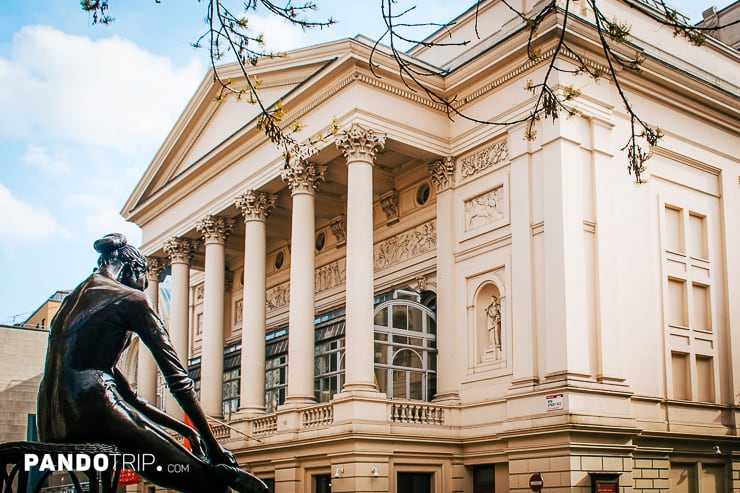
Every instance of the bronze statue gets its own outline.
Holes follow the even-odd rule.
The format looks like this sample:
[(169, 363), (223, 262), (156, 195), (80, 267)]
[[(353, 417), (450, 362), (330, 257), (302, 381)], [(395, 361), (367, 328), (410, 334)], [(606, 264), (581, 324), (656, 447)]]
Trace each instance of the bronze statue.
[[(96, 241), (93, 248), (99, 252), (98, 269), (67, 296), (51, 323), (45, 370), (38, 394), (38, 430), (40, 440), (57, 443), (100, 443), (116, 445), (125, 453), (153, 456), (156, 463), (137, 471), (142, 477), (160, 486), (186, 493), (226, 493), (231, 488), (241, 493), (265, 492), (266, 485), (253, 475), (239, 469), (233, 455), (216, 441), (196, 397), (191, 380), (180, 362), (162, 322), (158, 317), (145, 293), (147, 264), (141, 253), (120, 234), (110, 234)], [(153, 356), (173, 396), (193, 423), (195, 430), (171, 417), (139, 397), (116, 365), (120, 356), (131, 340), (135, 332)], [(192, 452), (173, 439), (164, 428), (169, 428), (184, 436), (192, 445)], [(180, 466), (168, 469), (171, 464)]]

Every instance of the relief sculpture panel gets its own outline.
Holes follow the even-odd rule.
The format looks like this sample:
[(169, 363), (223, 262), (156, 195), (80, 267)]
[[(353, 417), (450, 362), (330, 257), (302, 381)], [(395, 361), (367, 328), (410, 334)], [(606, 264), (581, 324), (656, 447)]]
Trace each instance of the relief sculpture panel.
[(504, 190), (502, 185), (494, 189), (464, 202), (465, 218), (465, 227), (466, 231), (480, 227), (504, 218), (505, 212)]
[(410, 230), (405, 231), (395, 236), (374, 245), (374, 269), (377, 271), (384, 269), (420, 255), (436, 249), (437, 240), (436, 229), (436, 221), (430, 221)]

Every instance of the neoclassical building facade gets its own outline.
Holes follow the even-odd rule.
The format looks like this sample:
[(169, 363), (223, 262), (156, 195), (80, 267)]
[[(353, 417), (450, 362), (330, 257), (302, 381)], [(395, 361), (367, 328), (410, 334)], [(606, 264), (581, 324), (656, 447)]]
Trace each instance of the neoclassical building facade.
[[(380, 50), (368, 65), (373, 43), (361, 36), (293, 51), (287, 57), (261, 61), (254, 69), (264, 102), (283, 100), (286, 126), (300, 120), (299, 140), (326, 133), (313, 155), (287, 162), (259, 128), (256, 107), (231, 97), (219, 102), (211, 74), (206, 77), (123, 208), (123, 216), (143, 228), (142, 250), (150, 257), (150, 296), (159, 304), (159, 281), (171, 285), (164, 315), (174, 345), (196, 383), (204, 410), (220, 422), (214, 429), (244, 467), (266, 479), (277, 493), (370, 492), (525, 492), (541, 478), (545, 491), (740, 492), (740, 283), (740, 225), (738, 52), (713, 39), (696, 48), (622, 3), (604, 1), (602, 9), (632, 23), (633, 41), (645, 58), (642, 74), (619, 73), (622, 86), (641, 115), (665, 134), (648, 163), (647, 182), (638, 186), (626, 171), (629, 121), (610, 76), (596, 83), (565, 73), (557, 74), (559, 88), (573, 83), (582, 90), (575, 117), (539, 122), (535, 141), (525, 140), (526, 124), (499, 126), (448, 118), (442, 106), (403, 84), (393, 60)], [(491, 1), (461, 14), (450, 31), (432, 36), (474, 39), (470, 46), (414, 47), (407, 56), (418, 65), (444, 68), (447, 74), (427, 81), (434, 91), (456, 97), (461, 109), (474, 118), (511, 121), (525, 117), (534, 101), (523, 86), (542, 77), (548, 63), (527, 58), (525, 28), (502, 2)], [(139, 350), (136, 381), (140, 393), (181, 418), (163, 392), (148, 352)], [(568, 37), (590, 65), (605, 67), (593, 26), (583, 19), (570, 21)], [(542, 53), (553, 47), (560, 28), (550, 20), (539, 29)], [(224, 75), (239, 83), (239, 67), (224, 66)], [(494, 35), (475, 40), (476, 21)]]

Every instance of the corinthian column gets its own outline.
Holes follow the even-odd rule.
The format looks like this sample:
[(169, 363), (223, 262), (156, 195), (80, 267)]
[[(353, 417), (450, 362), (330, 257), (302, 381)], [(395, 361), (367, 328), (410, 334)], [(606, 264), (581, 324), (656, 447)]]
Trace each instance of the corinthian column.
[(277, 196), (249, 190), (236, 199), (235, 204), (241, 211), (245, 219), (244, 280), (240, 401), (239, 411), (251, 415), (263, 413), (265, 409), (265, 346), (266, 322), (266, 221), (277, 201)]
[(453, 401), (459, 399), (458, 384), (458, 344), (455, 333), (454, 312), (454, 250), (455, 238), (453, 232), (455, 231), (454, 216), (453, 188), (455, 179), (455, 167), (453, 158), (449, 156), (430, 164), (428, 171), (436, 187), (437, 199), (437, 230), (451, 232), (447, 234), (440, 234), (437, 239), (437, 329), (437, 346), (438, 350), (437, 361), (437, 391), (435, 401)]
[(290, 275), (289, 341), (288, 352), (288, 384), (286, 404), (300, 404), (314, 401), (314, 282), (315, 268), (314, 241), (315, 225), (314, 194), (324, 179), (326, 168), (310, 162), (297, 160), (287, 163), (281, 174), (283, 181), (287, 182), (292, 196), (291, 254)]
[(205, 270), (202, 347), (201, 354), (201, 404), (205, 413), (210, 416), (218, 417), (222, 416), (222, 389), (223, 371), (224, 325), (225, 247), (225, 242), (233, 228), (233, 221), (220, 216), (208, 215), (196, 224), (196, 229), (203, 237), (205, 248)]
[[(194, 244), (191, 240), (183, 238), (173, 238), (163, 243), (163, 248), (171, 263), (171, 294), (169, 324), (169, 333), (171, 341), (181, 361), (186, 364), (188, 356), (188, 335), (190, 268), (190, 263), (196, 249)], [(183, 411), (168, 392), (165, 397), (165, 409), (171, 415), (179, 419), (183, 418)]]
[(345, 336), (346, 350), (345, 359), (346, 365), (344, 391), (377, 391), (374, 381), (374, 326), (373, 321), (374, 293), (373, 244), (373, 167), (376, 153), (384, 147), (386, 135), (380, 135), (354, 124), (349, 129), (338, 136), (336, 143), (345, 156), (348, 169), (346, 265), (346, 332)]
[[(156, 406), (157, 377), (157, 367), (149, 351), (141, 342), (139, 346), (137, 368), (137, 391), (140, 396)], [(159, 302), (159, 279), (165, 267), (165, 260), (158, 257), (147, 257), (148, 270), (147, 275), (148, 286), (146, 292), (150, 299), (154, 310), (157, 311)]]

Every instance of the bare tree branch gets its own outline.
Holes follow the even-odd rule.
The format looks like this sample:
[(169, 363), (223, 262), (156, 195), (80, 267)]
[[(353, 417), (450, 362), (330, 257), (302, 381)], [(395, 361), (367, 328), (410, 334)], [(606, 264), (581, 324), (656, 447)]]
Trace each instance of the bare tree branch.
[[(456, 95), (448, 95), (435, 89), (430, 80), (445, 76), (448, 70), (421, 63), (406, 54), (401, 46), (438, 47), (467, 46), (472, 40), (452, 40), (454, 22), (438, 23), (427, 19), (422, 22), (405, 21), (416, 9), (416, 5), (396, 11), (398, 0), (381, 0), (380, 13), (386, 28), (373, 45), (368, 62), (372, 73), (378, 78), (380, 64), (375, 61), (383, 53), (388, 53), (394, 60), (400, 80), (411, 92), (420, 92), (433, 102), (442, 106), (450, 119), (461, 118), (480, 124), (504, 126), (526, 123), (525, 138), (535, 139), (535, 124), (544, 117), (556, 120), (563, 110), (569, 116), (577, 113), (572, 103), (581, 93), (569, 85), (557, 89), (549, 83), (554, 72), (588, 76), (596, 81), (608, 74), (630, 118), (631, 135), (622, 150), (627, 152), (628, 170), (640, 184), (645, 165), (662, 135), (660, 129), (645, 122), (631, 104), (619, 80), (619, 69), (639, 73), (644, 60), (637, 50), (633, 56), (624, 54), (629, 43), (631, 26), (620, 20), (607, 18), (597, 0), (584, 0), (593, 12), (591, 22), (596, 32), (608, 73), (591, 63), (568, 44), (568, 22), (575, 15), (571, 10), (571, 0), (551, 0), (529, 16), (505, 0), (500, 0), (523, 24), (528, 33), (526, 49), (528, 58), (534, 62), (547, 62), (547, 67), (540, 82), (528, 81), (525, 89), (534, 94), (534, 103), (526, 116), (504, 121), (486, 120), (467, 114)], [(199, 48), (207, 41), (214, 81), (219, 88), (216, 98), (220, 101), (231, 95), (259, 106), (258, 126), (272, 142), (281, 148), (288, 161), (293, 157), (303, 158), (315, 152), (315, 145), (326, 136), (320, 135), (309, 138), (305, 143), (299, 143), (294, 135), (301, 125), (295, 121), (292, 129), (285, 129), (282, 120), (286, 112), (280, 100), (267, 107), (258, 95), (259, 81), (250, 75), (250, 69), (263, 59), (285, 55), (265, 51), (263, 36), (249, 30), (248, 14), (260, 8), (303, 29), (330, 27), (335, 22), (331, 17), (325, 21), (313, 21), (307, 16), (318, 8), (311, 0), (296, 6), (290, 0), (282, 7), (269, 0), (248, 0), (243, 5), (244, 12), (236, 14), (227, 8), (222, 0), (207, 0), (206, 5), (207, 29), (192, 45)], [(682, 36), (698, 46), (706, 40), (706, 33), (738, 24), (740, 20), (717, 26), (696, 26), (690, 24), (689, 19), (667, 5), (664, 0), (619, 0), (624, 4), (660, 24), (672, 28), (674, 36)], [(108, 24), (114, 20), (109, 14), (108, 0), (81, 0), (82, 9), (90, 13), (92, 23)], [(538, 31), (546, 19), (554, 16), (559, 33), (554, 48), (549, 49), (546, 60), (537, 46), (543, 39)], [(221, 64), (227, 54), (234, 56), (245, 83), (238, 88), (230, 78), (221, 75)], [(478, 19), (482, 0), (474, 4), (475, 36), (480, 39)], [(425, 34), (431, 29), (438, 30), (432, 39)], [(560, 65), (558, 61), (567, 61), (567, 66)], [(333, 122), (331, 133), (338, 129)]]

